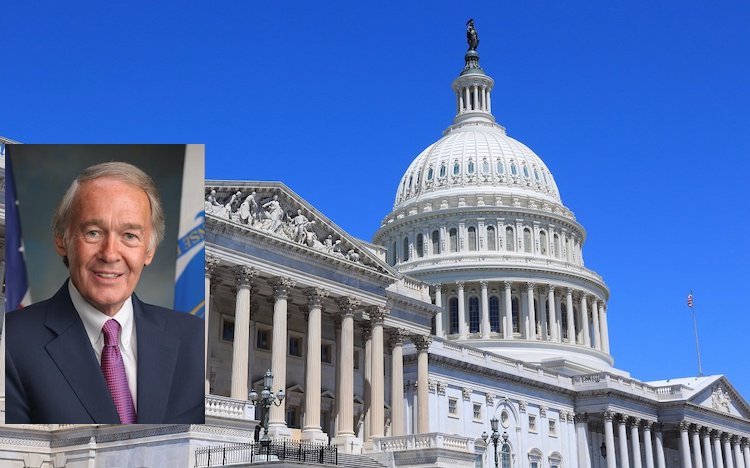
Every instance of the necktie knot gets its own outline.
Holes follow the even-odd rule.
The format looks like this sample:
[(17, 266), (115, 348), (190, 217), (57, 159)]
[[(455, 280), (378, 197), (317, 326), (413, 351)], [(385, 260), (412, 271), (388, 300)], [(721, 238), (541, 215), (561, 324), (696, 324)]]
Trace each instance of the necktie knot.
[(105, 346), (118, 346), (119, 344), (120, 332), (121, 328), (119, 323), (113, 319), (109, 319), (104, 325), (102, 329), (104, 336)]

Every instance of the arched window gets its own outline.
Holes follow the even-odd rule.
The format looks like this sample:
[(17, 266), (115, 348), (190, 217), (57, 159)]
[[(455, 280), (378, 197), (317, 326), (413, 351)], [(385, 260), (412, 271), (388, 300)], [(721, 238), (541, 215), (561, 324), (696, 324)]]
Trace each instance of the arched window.
[(487, 248), (492, 251), (496, 250), (496, 239), (495, 228), (492, 226), (488, 226), (486, 230), (487, 242)]
[(500, 466), (503, 468), (511, 468), (511, 451), (509, 443), (504, 443), (501, 449), (500, 456)]
[(513, 333), (520, 333), (520, 324), (519, 309), (519, 305), (518, 298), (513, 297), (512, 302), (512, 311)]
[(537, 302), (536, 297), (533, 301), (534, 313), (535, 322), (534, 327), (534, 333), (536, 337), (540, 337), (541, 333), (540, 328), (541, 330), (541, 319), (538, 301)]
[(501, 160), (497, 160), (496, 169), (497, 169), (497, 173), (500, 175), (504, 174), (505, 170), (503, 162)]
[(541, 255), (545, 255), (545, 257), (548, 253), (547, 236), (547, 234), (544, 230), (540, 231), (540, 251)]
[(391, 266), (395, 266), (397, 262), (397, 244), (394, 240), (391, 251)]
[(529, 178), (530, 177), (528, 167), (525, 165), (523, 165), (523, 173), (525, 178)]
[(573, 320), (574, 324), (573, 328), (575, 333), (574, 337), (570, 338), (570, 342), (574, 343), (578, 341), (578, 337), (581, 330), (580, 323), (579, 312), (576, 306), (573, 306)]
[(489, 174), (490, 170), (490, 166), (489, 162), (485, 159), (482, 163), (482, 174), (486, 175)]
[(475, 169), (475, 165), (473, 161), (471, 160), (470, 160), (467, 166), (467, 173), (470, 174), (474, 174)]
[(534, 174), (536, 181), (540, 182), (540, 178), (538, 170), (535, 167), (534, 170)]
[(430, 181), (433, 179), (434, 172), (432, 167), (429, 167), (427, 175), (427, 180)]
[(437, 230), (433, 231), (431, 236), (432, 246), (432, 254), (435, 255), (440, 253), (440, 247), (439, 232), (440, 231)]
[(560, 312), (561, 334), (563, 339), (568, 339), (568, 324), (567, 311), (567, 307), (565, 303), (561, 303), (560, 308)]
[(518, 171), (516, 166), (515, 163), (512, 162), (511, 165), (511, 175), (516, 176), (518, 175)]
[(416, 242), (417, 257), (421, 257), (420, 258), (424, 256), (424, 241), (423, 236), (421, 233), (417, 235)]
[(460, 173), (460, 163), (458, 162), (454, 162), (453, 169), (453, 174), (454, 176), (458, 176)]
[(458, 311), (458, 299), (454, 297), (449, 300), (449, 334), (455, 334), (459, 332)]
[(527, 253), (531, 253), (532, 251), (531, 231), (527, 228), (525, 228), (523, 232), (524, 247), (524, 251)]
[(512, 227), (508, 226), (505, 231), (505, 237), (506, 249), (509, 251), (513, 251), (515, 250), (514, 231)]
[(450, 251), (453, 252), (457, 252), (458, 250), (457, 228), (452, 228), (449, 232), (450, 242)]
[(554, 254), (555, 258), (560, 258), (560, 240), (558, 235), (554, 233), (554, 239), (553, 243), (554, 247)]
[(408, 261), (409, 259), (409, 241), (408, 237), (405, 237), (403, 241), (402, 261)]
[(480, 326), (479, 301), (478, 297), (470, 297), (469, 300), (469, 333), (478, 333)]
[(554, 325), (550, 320), (550, 313), (549, 300), (545, 300), (545, 322), (547, 325), (546, 333), (548, 337), (551, 336), (551, 330)]
[(445, 164), (441, 164), (440, 170), (439, 173), (439, 177), (442, 178), (446, 176), (446, 168)]
[(493, 332), (499, 332), (500, 330), (499, 298), (496, 296), (491, 296), (489, 299), (489, 310), (490, 330)]
[(469, 250), (472, 251), (476, 251), (477, 249), (477, 243), (476, 228), (472, 227), (468, 227), (468, 238)]

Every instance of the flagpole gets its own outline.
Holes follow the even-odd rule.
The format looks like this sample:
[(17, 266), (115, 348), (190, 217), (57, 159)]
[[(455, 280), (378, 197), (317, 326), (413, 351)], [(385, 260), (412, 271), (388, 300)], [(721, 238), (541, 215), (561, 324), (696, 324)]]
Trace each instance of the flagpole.
[(691, 289), (689, 297), (689, 306), (692, 312), (693, 319), (694, 325), (694, 329), (696, 344), (697, 355), (698, 369), (698, 377), (703, 376), (701, 362), (700, 350), (699, 345), (699, 340), (697, 328), (697, 323), (695, 311), (693, 303), (693, 294)]

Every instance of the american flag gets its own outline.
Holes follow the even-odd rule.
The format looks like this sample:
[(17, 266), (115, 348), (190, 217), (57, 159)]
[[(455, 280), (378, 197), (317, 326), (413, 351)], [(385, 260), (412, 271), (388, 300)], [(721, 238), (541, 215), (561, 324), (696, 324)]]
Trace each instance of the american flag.
[(693, 308), (693, 297), (692, 293), (693, 292), (689, 293), (689, 294), (687, 298), (687, 304), (689, 308)]

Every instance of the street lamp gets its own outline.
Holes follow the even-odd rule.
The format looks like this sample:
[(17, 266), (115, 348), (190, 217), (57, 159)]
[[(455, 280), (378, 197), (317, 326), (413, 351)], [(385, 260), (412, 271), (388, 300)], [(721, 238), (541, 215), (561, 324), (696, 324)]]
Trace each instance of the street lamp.
[[(493, 443), (494, 447), (494, 456), (495, 468), (498, 468), (498, 453), (497, 449), (500, 436), (498, 432), (498, 426), (499, 420), (495, 417), (490, 420), (491, 424), (491, 428), (492, 432), (491, 439)], [(507, 440), (507, 434), (504, 434), (504, 439)]]
[(284, 390), (280, 388), (274, 396), (272, 392), (273, 376), (269, 368), (263, 378), (263, 387), (260, 397), (253, 387), (248, 398), (254, 404), (260, 404), (262, 411), (261, 426), (264, 430), (263, 435), (260, 440), (261, 445), (266, 446), (270, 444), (270, 439), (268, 436), (268, 426), (270, 409), (272, 405), (280, 406), (285, 396)]

